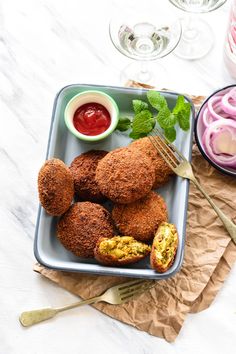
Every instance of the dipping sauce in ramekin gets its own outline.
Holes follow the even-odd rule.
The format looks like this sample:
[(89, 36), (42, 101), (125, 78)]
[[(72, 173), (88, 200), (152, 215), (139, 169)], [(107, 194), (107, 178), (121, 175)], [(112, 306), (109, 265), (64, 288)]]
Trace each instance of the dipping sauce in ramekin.
[(81, 106), (77, 109), (74, 115), (73, 119), (73, 123), (76, 129), (81, 133), (90, 136), (95, 136), (101, 134), (106, 131), (109, 127), (111, 123), (111, 119), (110, 114), (106, 108), (102, 105), (93, 101), (92, 103), (88, 103)]
[(87, 142), (92, 142), (99, 141), (109, 136), (115, 129), (118, 123), (119, 117), (119, 110), (117, 104), (111, 96), (101, 91), (90, 90), (92, 91), (86, 91), (79, 93), (73, 97), (71, 99), (67, 104), (65, 109), (64, 116), (65, 123), (70, 132), (76, 137)]

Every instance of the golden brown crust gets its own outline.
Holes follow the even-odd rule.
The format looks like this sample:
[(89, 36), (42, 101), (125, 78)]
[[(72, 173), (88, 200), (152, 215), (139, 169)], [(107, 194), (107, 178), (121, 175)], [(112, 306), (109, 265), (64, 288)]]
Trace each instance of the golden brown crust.
[(87, 202), (80, 202), (72, 205), (70, 208), (60, 219), (57, 226), (57, 234), (58, 238), (65, 248), (72, 252), (77, 256), (82, 257), (94, 257), (94, 250), (97, 240), (101, 237), (105, 237), (109, 238), (113, 236), (113, 227), (110, 214), (105, 208), (98, 204)]
[[(108, 238), (100, 238), (97, 242), (94, 252), (95, 259), (102, 264), (110, 266), (123, 266), (123, 265), (135, 263), (141, 260), (147, 256), (150, 252), (150, 246), (146, 245), (147, 244), (142, 244), (138, 241), (139, 244), (145, 247), (145, 249), (142, 255), (133, 255), (126, 258), (122, 258), (120, 259), (116, 256), (112, 254), (106, 254), (101, 252), (100, 247), (101, 243), (104, 241), (108, 240)], [(121, 236), (116, 236), (110, 239), (111, 240)], [(135, 241), (133, 242), (138, 242), (132, 237), (131, 238)], [(128, 236), (124, 236), (122, 237), (126, 237)]]
[[(176, 228), (173, 224), (166, 223), (162, 223), (159, 227), (154, 238), (151, 252), (150, 257), (150, 263), (152, 268), (160, 273), (166, 272), (172, 265), (174, 261), (176, 254), (178, 246), (178, 236)], [(165, 234), (164, 229), (169, 227), (170, 232)]]
[(160, 223), (168, 220), (168, 214), (166, 204), (163, 198), (155, 192), (151, 191), (147, 196), (133, 203), (125, 205), (123, 204), (115, 204), (112, 213), (112, 217), (114, 221), (116, 226), (122, 235), (131, 235), (138, 240), (145, 242), (152, 240), (157, 229)]
[(129, 147), (132, 149), (136, 150), (136, 149), (147, 155), (150, 158), (155, 169), (155, 183), (154, 181), (153, 189), (155, 189), (165, 184), (169, 181), (171, 175), (173, 175), (173, 172), (164, 160), (158, 153), (157, 150), (152, 143), (149, 138), (145, 137), (146, 138), (141, 138), (131, 143)]
[(138, 151), (127, 148), (119, 148), (108, 153), (98, 164), (95, 177), (100, 189), (103, 194), (114, 202), (126, 204), (131, 203), (145, 196), (151, 189), (153, 185), (155, 177), (155, 172), (151, 162), (150, 158)]
[(114, 256), (110, 255), (104, 255), (100, 254), (96, 247), (95, 252), (95, 259), (100, 263), (104, 265), (111, 266), (123, 266), (128, 264), (132, 264), (137, 262), (141, 260), (147, 256), (149, 254), (147, 253), (146, 255), (142, 256), (134, 256), (131, 258), (126, 259), (122, 260), (117, 260)]
[(79, 198), (79, 199), (84, 200), (95, 202), (103, 202), (106, 198), (102, 194), (96, 181), (95, 180), (95, 174), (98, 162), (108, 153), (102, 150), (92, 150), (82, 154), (74, 159), (71, 164), (70, 169), (73, 176), (74, 180), (75, 191)]
[(151, 268), (155, 270), (160, 273), (165, 273), (172, 265), (174, 261), (174, 257), (172, 260), (169, 264), (168, 267), (163, 266), (157, 263), (156, 259), (153, 252), (152, 254), (151, 252), (150, 258), (150, 262)]
[(68, 167), (60, 159), (52, 158), (54, 159), (47, 160), (41, 168), (38, 175), (38, 189), (39, 199), (41, 204), (44, 208), (48, 214), (52, 215), (57, 216), (61, 215), (67, 211), (71, 204), (74, 194), (74, 184), (72, 175)]

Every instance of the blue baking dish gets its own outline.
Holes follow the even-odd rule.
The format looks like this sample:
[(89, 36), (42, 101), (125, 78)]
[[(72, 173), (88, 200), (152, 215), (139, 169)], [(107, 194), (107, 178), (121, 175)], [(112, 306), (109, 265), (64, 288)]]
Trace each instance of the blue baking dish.
[[(34, 243), (34, 253), (38, 262), (50, 269), (96, 274), (151, 279), (164, 279), (173, 276), (180, 268), (183, 261), (186, 229), (189, 185), (189, 181), (176, 176), (174, 176), (168, 184), (157, 190), (165, 199), (167, 205), (169, 216), (169, 221), (175, 224), (179, 235), (179, 244), (178, 249), (174, 263), (168, 271), (162, 274), (156, 272), (150, 268), (149, 257), (143, 260), (134, 264), (121, 267), (111, 267), (98, 264), (96, 260), (92, 259), (84, 259), (77, 257), (63, 247), (58, 240), (56, 236), (56, 231), (57, 217), (53, 217), (47, 214), (41, 206), (39, 206)], [(100, 90), (110, 95), (117, 102), (121, 115), (127, 116), (132, 114), (132, 99), (141, 99), (146, 100), (146, 89), (125, 88), (96, 85), (73, 84), (62, 88), (55, 98), (50, 129), (46, 159), (54, 157), (59, 158), (69, 165), (75, 157), (86, 151), (93, 149), (100, 149), (109, 151), (119, 147), (128, 145), (131, 140), (127, 134), (116, 131), (106, 139), (96, 143), (87, 143), (78, 139), (69, 132), (64, 123), (64, 112), (66, 105), (71, 98), (75, 95), (86, 90)], [(189, 97), (184, 98), (191, 103), (190, 129), (188, 132), (178, 131), (175, 145), (184, 155), (189, 160), (191, 159), (194, 110), (194, 107)], [(169, 92), (162, 92), (166, 99), (170, 107), (174, 107), (179, 93)]]

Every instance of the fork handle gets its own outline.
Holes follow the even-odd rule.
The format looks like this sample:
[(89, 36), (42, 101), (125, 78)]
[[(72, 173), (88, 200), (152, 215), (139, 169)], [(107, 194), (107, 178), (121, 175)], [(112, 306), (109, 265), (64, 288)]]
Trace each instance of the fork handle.
[(215, 211), (221, 220), (225, 227), (235, 244), (236, 244), (236, 226), (231, 219), (226, 216), (222, 211), (213, 201), (210, 197), (205, 191), (196, 179), (196, 178), (190, 180), (195, 184), (195, 186), (198, 188), (208, 201), (209, 203)]
[(64, 306), (59, 308), (45, 308), (36, 310), (28, 311), (22, 313), (19, 318), (21, 324), (25, 327), (27, 327), (41, 322), (54, 317), (57, 314), (63, 311), (64, 311), (77, 307), (88, 304), (91, 304), (102, 300), (102, 296), (98, 296), (86, 300), (80, 301), (78, 301), (69, 305)]
[(73, 308), (78, 307), (85, 305), (94, 303), (100, 301), (102, 301), (102, 295), (94, 297), (93, 297), (86, 300), (78, 301), (69, 305), (64, 306), (59, 308), (56, 308), (57, 312), (60, 312), (68, 310)]

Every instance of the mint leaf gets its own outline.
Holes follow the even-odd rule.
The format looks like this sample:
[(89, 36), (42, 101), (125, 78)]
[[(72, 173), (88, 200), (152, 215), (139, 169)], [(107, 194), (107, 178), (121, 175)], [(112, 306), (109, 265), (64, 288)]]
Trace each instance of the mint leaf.
[(145, 102), (141, 100), (133, 100), (132, 103), (133, 103), (133, 107), (135, 114), (137, 114), (144, 110), (148, 109), (148, 104)]
[(134, 116), (132, 127), (132, 132), (130, 133), (130, 137), (136, 139), (140, 137), (146, 136), (153, 128), (153, 126), (155, 123), (154, 119), (151, 112), (148, 110), (143, 110)]
[(189, 130), (190, 126), (189, 118), (190, 116), (191, 106), (189, 102), (185, 102), (184, 96), (180, 95), (181, 96), (178, 96), (176, 104), (173, 110), (173, 113), (177, 116), (178, 122), (180, 127), (185, 131)]
[(176, 131), (174, 127), (170, 127), (172, 128), (168, 128), (164, 130), (165, 137), (166, 137), (168, 141), (172, 142), (175, 141), (176, 137)]
[(165, 97), (160, 94), (159, 92), (153, 91), (152, 90), (147, 92), (147, 96), (148, 100), (152, 107), (158, 110), (159, 111), (165, 107), (167, 107), (167, 103)]
[(185, 103), (185, 107), (178, 113), (177, 117), (179, 124), (180, 128), (185, 131), (189, 130), (190, 126), (190, 115), (191, 107), (190, 103)]
[(185, 108), (185, 101), (184, 96), (180, 95), (179, 95), (177, 99), (175, 107), (174, 107), (172, 112), (175, 114), (178, 114), (181, 110)]
[(134, 139), (138, 139), (146, 136), (148, 134), (144, 133), (136, 133), (132, 131), (129, 135), (130, 138)]
[(162, 129), (167, 129), (173, 127), (176, 123), (177, 122), (177, 118), (176, 115), (171, 112), (168, 107), (163, 107), (159, 112), (157, 116), (157, 120)]
[(132, 128), (133, 128), (133, 131), (143, 133), (148, 133), (152, 130), (153, 126), (153, 120), (152, 113), (148, 110), (143, 110), (134, 117)]
[(131, 120), (129, 118), (125, 117), (119, 117), (118, 126), (117, 124), (116, 130), (123, 131), (121, 132), (128, 130), (130, 128), (131, 124)]

